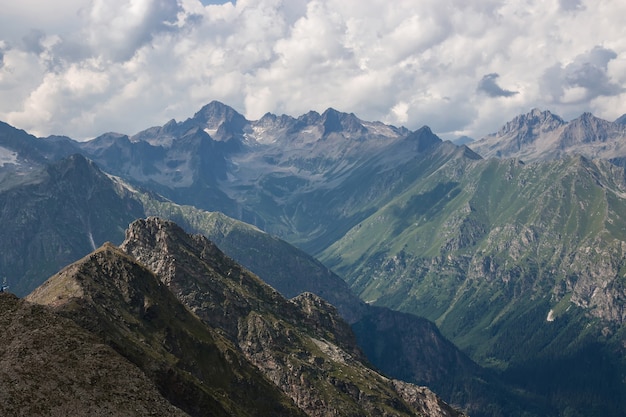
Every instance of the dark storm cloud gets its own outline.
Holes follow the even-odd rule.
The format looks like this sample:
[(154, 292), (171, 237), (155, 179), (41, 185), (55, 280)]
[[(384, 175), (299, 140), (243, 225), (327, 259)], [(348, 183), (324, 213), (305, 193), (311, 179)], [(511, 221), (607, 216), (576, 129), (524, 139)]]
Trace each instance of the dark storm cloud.
[(549, 93), (554, 101), (559, 102), (565, 99), (566, 90), (574, 88), (581, 88), (585, 90), (584, 95), (577, 97), (577, 101), (587, 101), (602, 96), (614, 96), (623, 92), (624, 88), (617, 84), (612, 82), (608, 74), (608, 63), (619, 56), (613, 51), (600, 46), (597, 46), (587, 53), (579, 55), (570, 63), (564, 66), (557, 64), (546, 70), (541, 81), (543, 89)]
[(499, 74), (495, 73), (491, 73), (484, 76), (479, 82), (477, 90), (486, 94), (492, 97), (510, 97), (519, 93), (516, 91), (506, 90), (502, 88), (498, 85), (496, 81), (499, 77)]

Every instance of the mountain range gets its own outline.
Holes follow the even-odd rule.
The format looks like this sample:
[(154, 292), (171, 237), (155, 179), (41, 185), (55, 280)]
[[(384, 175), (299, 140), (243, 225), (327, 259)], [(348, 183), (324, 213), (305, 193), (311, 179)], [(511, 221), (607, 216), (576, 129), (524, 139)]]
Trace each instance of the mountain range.
[[(122, 242), (124, 228), (135, 219), (155, 215), (171, 219), (193, 232), (200, 232), (289, 298), (308, 290), (337, 305), (369, 360), (390, 376), (428, 385), (453, 403), (475, 415), (623, 415), (626, 388), (623, 382), (624, 271), (623, 264), (625, 174), (620, 162), (621, 121), (605, 122), (587, 114), (569, 123), (548, 112), (535, 110), (506, 124), (499, 133), (469, 144), (473, 149), (442, 141), (426, 127), (413, 131), (360, 120), (355, 116), (330, 109), (321, 114), (311, 112), (299, 117), (267, 115), (257, 121), (249, 121), (227, 106), (213, 101), (185, 122), (171, 121), (130, 136), (109, 133), (84, 143), (62, 137), (36, 138), (7, 125), (0, 126), (0, 199), (7, 238), (2, 239), (2, 275), (8, 276), (12, 290), (23, 296), (65, 265), (85, 255), (106, 241)], [(479, 364), (475, 364), (444, 338), (450, 339)], [(483, 159), (492, 155), (517, 159)]]
[(626, 114), (611, 122), (599, 118), (590, 113), (584, 113), (579, 117), (570, 121), (566, 121), (549, 111), (542, 111), (534, 108), (531, 112), (518, 116), (504, 125), (499, 131), (468, 145), (484, 157), (517, 158), (526, 162), (543, 161), (561, 158), (570, 155), (581, 155), (592, 159), (623, 160), (626, 156), (626, 146), (623, 139), (626, 135)]
[[(517, 410), (524, 408), (523, 400), (506, 388), (497, 396), (491, 393), (498, 383), (493, 375), (482, 369), (444, 338), (433, 324), (424, 319), (366, 305), (352, 293), (345, 282), (315, 259), (285, 242), (254, 227), (216, 212), (205, 212), (190, 206), (183, 206), (136, 191), (132, 192), (119, 178), (107, 176), (92, 162), (79, 155), (73, 155), (46, 168), (46, 172), (62, 171), (66, 175), (56, 180), (66, 186), (61, 190), (47, 183), (38, 190), (40, 197), (34, 211), (48, 212), (55, 205), (55, 212), (64, 212), (69, 218), (87, 215), (98, 218), (129, 206), (129, 201), (122, 197), (131, 198), (132, 205), (141, 207), (140, 217), (156, 214), (176, 219), (191, 230), (201, 232), (227, 250), (229, 254), (257, 273), (286, 296), (294, 297), (304, 292), (314, 292), (338, 305), (343, 317), (351, 323), (363, 349), (369, 349), (375, 339), (378, 349), (403, 345), (402, 338), (411, 337), (413, 341), (402, 349), (420, 354), (411, 356), (410, 361), (401, 368), (410, 375), (409, 381), (438, 388), (450, 400), (459, 400), (459, 405), (468, 408), (490, 404), (498, 409)], [(82, 245), (71, 246), (69, 240), (63, 249), (53, 252), (63, 254), (61, 258), (50, 258), (50, 252), (35, 252), (29, 258), (32, 264), (45, 265), (50, 271), (60, 269), (66, 258), (86, 256), (91, 250), (91, 238), (120, 241), (125, 237), (121, 226), (125, 219), (120, 217), (116, 227), (109, 227), (109, 235), (93, 234), (90, 229), (77, 226), (71, 233), (82, 238)], [(39, 222), (32, 235), (21, 235), (22, 241), (50, 238), (60, 232), (59, 225), (53, 222)], [(110, 197), (106, 203), (91, 206), (82, 199), (69, 198), (78, 190), (89, 190), (95, 184), (99, 184), (88, 195), (106, 195)], [(391, 367), (398, 367), (397, 363), (372, 355), (372, 362), (384, 371)], [(21, 194), (10, 199), (12, 205), (20, 207), (30, 198)], [(11, 276), (19, 273), (20, 261)], [(112, 218), (107, 219), (109, 226), (116, 224)], [(460, 397), (460, 393), (469, 389), (470, 393)], [(33, 172), (34, 177), (41, 177), (40, 172)], [(37, 245), (46, 246), (42, 239)], [(57, 237), (59, 242), (66, 241), (61, 237)], [(12, 263), (8, 262), (3, 267), (10, 267)]]

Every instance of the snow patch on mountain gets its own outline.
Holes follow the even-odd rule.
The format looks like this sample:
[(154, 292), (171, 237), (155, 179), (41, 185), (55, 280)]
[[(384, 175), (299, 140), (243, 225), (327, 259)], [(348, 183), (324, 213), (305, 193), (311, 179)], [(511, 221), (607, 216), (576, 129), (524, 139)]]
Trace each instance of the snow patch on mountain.
[(406, 136), (407, 132), (401, 132), (391, 126), (385, 124), (380, 122), (371, 122), (361, 121), (362, 125), (367, 129), (370, 134), (382, 136), (392, 138), (398, 138), (404, 136)]
[(130, 192), (135, 193), (139, 193), (140, 191), (122, 179), (121, 177), (106, 173), (105, 174), (105, 175), (120, 187), (129, 191)]
[(18, 156), (17, 152), (8, 149), (0, 146), (0, 166), (3, 166), (9, 164), (17, 165), (18, 164), (17, 160)]
[(218, 129), (216, 128), (211, 129), (209, 128), (204, 128), (203, 131), (213, 138), (214, 138), (216, 134)]
[(272, 144), (276, 142), (278, 136), (268, 133), (269, 129), (264, 126), (254, 125), (256, 126), (252, 126), (252, 134), (249, 136), (254, 139), (255, 142), (263, 144)]

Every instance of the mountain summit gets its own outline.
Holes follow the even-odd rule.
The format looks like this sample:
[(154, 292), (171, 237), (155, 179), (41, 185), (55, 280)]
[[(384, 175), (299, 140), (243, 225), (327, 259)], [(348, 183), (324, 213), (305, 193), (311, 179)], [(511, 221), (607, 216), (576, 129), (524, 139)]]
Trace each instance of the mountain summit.
[(626, 157), (626, 126), (618, 120), (611, 122), (597, 118), (590, 113), (585, 113), (575, 119), (568, 122), (549, 112), (535, 109), (526, 114), (518, 116), (511, 121), (506, 123), (499, 131), (468, 145), (483, 157), (516, 158), (521, 159), (527, 162), (541, 160), (547, 160), (564, 157), (568, 155), (578, 154), (591, 158), (613, 159)]
[(181, 302), (207, 324), (221, 330), (263, 374), (285, 392), (302, 410), (313, 416), (348, 415), (410, 415), (427, 411), (417, 405), (424, 401), (429, 404), (428, 416), (458, 414), (435, 397), (427, 389), (400, 383), (394, 383), (363, 364), (364, 358), (349, 327), (339, 316), (335, 308), (311, 293), (306, 293), (288, 301), (257, 277), (221, 253), (219, 249), (204, 237), (197, 235), (188, 235), (174, 223), (153, 217), (135, 222), (129, 227), (121, 249), (152, 269), (161, 282), (168, 287)]
[(163, 397), (192, 416), (213, 415), (217, 416), (282, 414), (295, 416), (302, 415), (284, 395), (238, 354), (236, 349), (216, 331), (204, 325), (179, 302), (167, 288), (156, 279), (153, 273), (111, 244), (107, 244), (52, 277), (27, 297), (27, 301), (50, 306), (55, 312), (71, 319), (83, 328), (99, 337), (146, 374), (153, 382)]
[(68, 318), (109, 345), (145, 373), (165, 399), (191, 416), (262, 416), (267, 415), (308, 416), (461, 416), (426, 388), (388, 379), (366, 365), (349, 327), (332, 306), (309, 292), (288, 300), (226, 256), (206, 238), (187, 234), (174, 223), (153, 217), (135, 222), (127, 230), (126, 239), (120, 248), (107, 244), (52, 277), (27, 297), (27, 301), (51, 307), (54, 313)]

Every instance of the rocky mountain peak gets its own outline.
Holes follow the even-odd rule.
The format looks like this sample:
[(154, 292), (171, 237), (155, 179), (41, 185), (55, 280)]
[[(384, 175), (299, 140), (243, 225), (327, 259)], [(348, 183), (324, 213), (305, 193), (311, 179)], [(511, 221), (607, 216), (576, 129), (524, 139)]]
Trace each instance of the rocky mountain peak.
[(595, 116), (590, 112), (585, 112), (582, 114), (577, 118), (572, 120), (570, 123), (571, 124), (596, 125), (601, 123), (610, 124), (610, 122), (606, 121), (603, 120)]
[(170, 119), (166, 124), (162, 126), (162, 130), (165, 132), (174, 132), (178, 124), (176, 120), (174, 119)]
[(156, 277), (153, 272), (111, 244), (105, 245), (52, 277), (27, 297), (27, 301), (52, 307), (56, 312), (71, 319), (85, 329), (97, 335), (146, 374), (169, 402), (192, 416), (275, 415), (303, 416), (302, 412), (237, 351), (234, 346), (208, 325), (202, 323), (186, 309), (183, 305)]
[[(567, 149), (579, 145), (597, 142), (604, 142), (613, 137), (621, 131), (625, 134), (624, 129), (618, 125), (599, 118), (588, 112), (586, 112), (566, 125), (561, 136), (559, 145), (561, 149)], [(587, 155), (592, 157), (595, 155)]]
[[(38, 139), (22, 130), (0, 121), (0, 154), (5, 154), (10, 153), (12, 156), (5, 162), (12, 161), (9, 163), (0, 162), (0, 169), (5, 170), (9, 164), (14, 170), (20, 171), (24, 169), (27, 171), (34, 166), (40, 166), (46, 163), (51, 157), (55, 157), (59, 153), (58, 146), (53, 143)], [(63, 144), (59, 143), (59, 145), (64, 148)]]
[(549, 112), (533, 109), (530, 113), (518, 116), (506, 124), (497, 132), (471, 144), (469, 146), (483, 157), (511, 157), (523, 159), (528, 162), (538, 160), (558, 159), (571, 154), (582, 154), (592, 158), (614, 159), (626, 156), (626, 147), (623, 139), (626, 135), (626, 130), (622, 124), (603, 120), (588, 112), (568, 122)]
[(314, 111), (310, 111), (305, 114), (302, 115), (297, 118), (298, 122), (305, 125), (312, 125), (316, 123), (320, 120), (321, 116), (318, 112)]
[(73, 154), (56, 164), (50, 166), (50, 171), (57, 171), (61, 172), (76, 171), (80, 172), (84, 174), (93, 173), (102, 173), (96, 166), (93, 162), (82, 155), (77, 153), (78, 154)]
[(442, 143), (442, 140), (432, 132), (432, 130), (428, 126), (424, 126), (419, 129), (413, 132), (408, 136), (407, 135), (406, 141), (412, 143), (415, 148), (415, 151), (422, 152), (437, 144)]
[[(197, 315), (202, 321), (223, 331), (231, 341), (239, 347), (249, 361), (254, 364), (304, 411), (311, 416), (352, 415), (415, 415), (423, 411), (422, 405), (417, 406), (405, 390), (399, 390), (386, 378), (364, 365), (362, 353), (356, 346), (355, 338), (350, 328), (339, 316), (335, 308), (313, 294), (306, 293), (288, 301), (262, 281), (227, 257), (204, 237), (188, 235), (173, 223), (156, 217), (136, 221), (130, 226), (121, 249), (155, 272), (157, 276), (183, 304)], [(456, 412), (437, 399), (442, 411), (434, 416)], [(365, 389), (370, 395), (360, 395)]]
[(183, 248), (194, 249), (202, 258), (206, 258), (220, 254), (225, 257), (217, 247), (205, 237), (201, 235), (189, 235), (179, 226), (175, 222), (158, 217), (152, 216), (145, 219), (139, 219), (130, 224), (126, 232), (124, 242), (121, 247), (131, 252), (133, 247), (149, 247), (156, 252), (167, 255), (174, 255), (176, 251)]
[(565, 123), (561, 118), (553, 114), (549, 111), (541, 111), (540, 109), (534, 108), (529, 113), (515, 117), (514, 119), (507, 123), (498, 131), (497, 135), (503, 136), (509, 134), (514, 134), (520, 137), (520, 139), (530, 139), (533, 132), (540, 131), (552, 131)]
[(146, 313), (146, 298), (158, 291), (159, 282), (155, 280), (151, 273), (142, 268), (132, 259), (115, 246), (107, 242), (98, 249), (79, 261), (69, 266), (40, 286), (28, 296), (27, 300), (56, 307), (81, 299), (89, 303), (95, 298), (99, 298), (108, 304), (99, 303), (99, 307), (111, 310), (119, 309), (122, 304), (141, 315)]
[(154, 126), (137, 133), (130, 138), (132, 142), (146, 142), (154, 146), (161, 146), (170, 147), (175, 139), (182, 134), (184, 134), (179, 123), (174, 119), (172, 119), (162, 126)]
[[(154, 217), (136, 220), (128, 228), (125, 239), (120, 247), (155, 272), (159, 278), (178, 297), (203, 319), (224, 330), (232, 339), (236, 339), (238, 332), (238, 322), (233, 318), (246, 316), (253, 310), (265, 311), (269, 305), (277, 305), (282, 309), (282, 314), (293, 315), (296, 308), (285, 300), (274, 290), (248, 271), (222, 253), (212, 242), (200, 235), (189, 235), (173, 222)], [(203, 302), (198, 301), (198, 292), (202, 293)]]
[(48, 166), (46, 171), (53, 181), (79, 195), (81, 199), (91, 200), (99, 190), (107, 189), (105, 192), (109, 192), (108, 190), (111, 184), (110, 178), (103, 172), (98, 167), (94, 162), (80, 154), (74, 154), (54, 164)]
[(244, 128), (248, 123), (244, 116), (239, 113), (232, 108), (224, 104), (217, 101), (213, 101), (203, 107), (190, 119), (185, 122), (185, 125), (197, 126), (207, 130), (209, 134), (220, 140), (226, 140), (242, 134)]
[(280, 116), (270, 113), (266, 113), (255, 123), (254, 123), (256, 127), (264, 127), (281, 128), (286, 127), (295, 123), (296, 119), (284, 114)]
[(350, 134), (363, 134), (367, 132), (367, 129), (363, 126), (361, 121), (352, 113), (348, 114), (339, 112), (332, 108), (328, 108), (321, 116), (321, 120), (323, 121), (324, 131), (324, 135), (328, 135), (335, 132), (344, 132)]
[(121, 141), (125, 142), (129, 142), (129, 138), (127, 135), (114, 132), (108, 132), (99, 136), (88, 142), (90, 146), (96, 147), (101, 147), (109, 145), (113, 143), (119, 142)]

